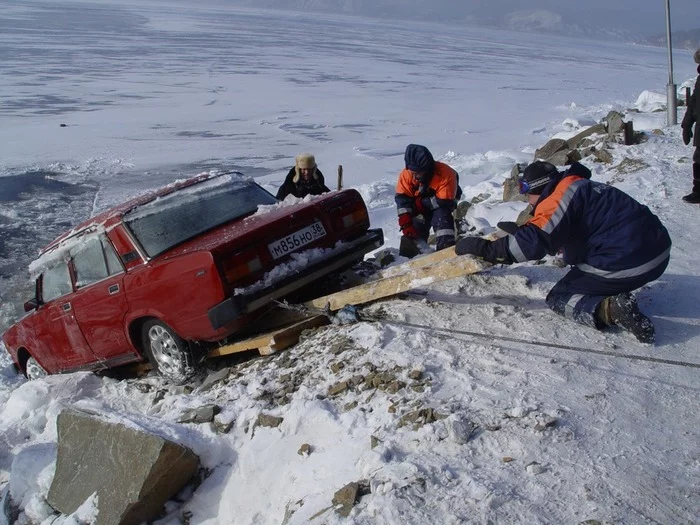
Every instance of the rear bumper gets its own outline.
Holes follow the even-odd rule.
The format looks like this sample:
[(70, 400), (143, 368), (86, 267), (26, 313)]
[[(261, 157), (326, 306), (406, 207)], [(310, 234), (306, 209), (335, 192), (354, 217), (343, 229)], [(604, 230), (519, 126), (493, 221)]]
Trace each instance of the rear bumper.
[(379, 229), (369, 229), (366, 234), (359, 238), (344, 244), (342, 250), (303, 269), (287, 275), (280, 281), (266, 288), (251, 294), (244, 294), (232, 296), (213, 307), (208, 311), (208, 317), (213, 328), (217, 330), (243, 316), (259, 309), (274, 300), (290, 294), (310, 284), (327, 275), (350, 266), (361, 259), (366, 253), (383, 246), (383, 231)]

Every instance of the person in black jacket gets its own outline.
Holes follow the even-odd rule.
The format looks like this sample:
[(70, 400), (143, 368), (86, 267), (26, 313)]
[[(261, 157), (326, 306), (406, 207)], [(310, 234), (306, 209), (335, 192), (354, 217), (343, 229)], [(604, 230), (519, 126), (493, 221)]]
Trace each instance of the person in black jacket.
[(292, 195), (298, 198), (302, 198), (308, 195), (318, 195), (331, 191), (325, 184), (323, 175), (316, 165), (315, 157), (309, 153), (303, 153), (296, 156), (295, 162), (295, 166), (291, 168), (285, 179), (284, 183), (280, 187), (275, 198), (279, 200), (284, 200), (288, 195)]
[(685, 202), (696, 204), (700, 203), (700, 138), (699, 127), (697, 123), (700, 119), (700, 48), (695, 51), (694, 56), (695, 63), (699, 64), (698, 69), (699, 76), (696, 79), (695, 85), (685, 115), (681, 124), (684, 145), (689, 145), (693, 134), (693, 126), (695, 123), (695, 137), (693, 143), (695, 148), (692, 167), (693, 171), (693, 185), (691, 193), (682, 197)]

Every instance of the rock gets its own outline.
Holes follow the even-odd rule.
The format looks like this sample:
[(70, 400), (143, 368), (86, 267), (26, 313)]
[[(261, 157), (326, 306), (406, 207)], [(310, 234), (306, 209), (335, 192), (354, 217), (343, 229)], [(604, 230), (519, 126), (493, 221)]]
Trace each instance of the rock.
[(332, 500), (332, 504), (336, 507), (336, 511), (340, 516), (347, 517), (350, 513), (354, 505), (362, 496), (370, 493), (370, 483), (366, 480), (359, 480), (361, 481), (348, 483), (348, 484), (336, 492)]
[(411, 371), (410, 371), (408, 375), (409, 378), (414, 380), (418, 380), (422, 379), (424, 373), (420, 370), (416, 369)]
[(221, 421), (215, 418), (213, 422), (213, 428), (215, 432), (221, 434), (225, 434), (229, 433), (232, 427), (233, 427), (234, 421)]
[(509, 463), (513, 461), (513, 458), (509, 456), (505, 456), (502, 458), (502, 462), (505, 463)]
[(336, 507), (336, 512), (343, 517), (347, 517), (350, 513), (356, 501), (359, 489), (359, 484), (356, 482), (351, 482), (336, 492), (332, 500), (332, 504)]
[(529, 474), (534, 475), (538, 475), (544, 472), (545, 470), (543, 466), (536, 462), (532, 462), (526, 466), (526, 470)]
[(614, 168), (618, 173), (623, 174), (628, 174), (638, 172), (649, 167), (647, 163), (639, 159), (625, 158)]
[(622, 132), (624, 128), (624, 124), (622, 116), (619, 112), (615, 111), (610, 111), (606, 117), (602, 121), (606, 128), (608, 134), (614, 134)]
[(580, 147), (585, 139), (593, 135), (606, 133), (606, 126), (603, 124), (597, 124), (580, 132), (573, 137), (569, 138), (566, 142), (569, 149), (574, 149)]
[(380, 439), (373, 435), (370, 438), (370, 445), (371, 449), (373, 449), (377, 447), (381, 441)]
[(298, 454), (304, 456), (309, 456), (312, 451), (312, 449), (310, 445), (305, 443), (304, 444), (303, 443), (298, 451)]
[(346, 381), (342, 381), (331, 386), (328, 391), (328, 395), (333, 396), (337, 395), (347, 390), (348, 388), (348, 382)]
[(524, 210), (520, 212), (515, 222), (520, 226), (521, 226), (528, 222), (533, 217), (532, 213), (533, 209), (531, 205), (528, 205)]
[(546, 143), (543, 147), (536, 150), (533, 161), (539, 160), (544, 160), (552, 158), (556, 154), (564, 150), (570, 149), (568, 146), (567, 141), (559, 138), (553, 138)]
[(375, 259), (380, 268), (384, 268), (395, 261), (395, 255), (387, 250), (383, 250), (375, 255)]
[(611, 164), (613, 161), (613, 157), (611, 153), (605, 149), (596, 149), (591, 152), (597, 161), (607, 164)]
[(575, 149), (565, 149), (555, 153), (552, 156), (542, 159), (556, 166), (564, 166), (572, 164), (574, 162), (581, 160), (582, 157), (580, 152)]
[(258, 426), (264, 427), (275, 428), (279, 426), (283, 422), (283, 418), (275, 416), (264, 414), (259, 414), (255, 424), (256, 428)]
[(187, 409), (183, 412), (178, 420), (178, 423), (201, 423), (212, 422), (217, 414), (221, 412), (220, 406), (213, 404), (209, 404), (197, 408)]
[(452, 440), (458, 444), (466, 444), (476, 427), (473, 423), (462, 417), (454, 415), (447, 418), (445, 421), (447, 425), (448, 434)]
[(62, 514), (72, 514), (91, 496), (96, 492), (98, 513), (96, 525), (137, 525), (144, 522), (149, 522), (161, 512), (163, 505), (188, 483), (199, 467), (199, 458), (187, 448), (161, 437), (118, 423), (109, 422), (97, 415), (72, 409), (64, 409), (57, 418), (58, 440), (58, 450), (55, 475), (48, 494), (48, 502)]
[(227, 379), (231, 369), (227, 367), (212, 373), (207, 376), (202, 383), (196, 390), (199, 393), (207, 391), (216, 385), (223, 382)]
[(521, 195), (519, 191), (518, 178), (522, 170), (526, 166), (519, 164), (515, 164), (512, 169), (510, 175), (503, 183), (503, 196), (502, 198), (504, 202), (515, 201), (527, 201), (527, 197), (525, 195)]

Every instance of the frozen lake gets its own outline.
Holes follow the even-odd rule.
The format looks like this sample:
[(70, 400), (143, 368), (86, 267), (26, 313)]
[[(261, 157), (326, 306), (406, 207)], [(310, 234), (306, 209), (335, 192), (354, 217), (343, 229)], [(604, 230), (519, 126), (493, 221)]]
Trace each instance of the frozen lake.
[(592, 123), (606, 103), (612, 110), (634, 99), (641, 90), (657, 85), (663, 90), (666, 55), (663, 49), (449, 26), (403, 22), (394, 24), (354, 18), (147, 3), (140, 5), (79, 2), (0, 2), (0, 176), (15, 179), (0, 186), (0, 272), (5, 315), (26, 291), (25, 266), (38, 249), (64, 230), (95, 212), (131, 195), (210, 168), (238, 169), (275, 191), (298, 152), (311, 150), (331, 183), (337, 165), (343, 165), (346, 186), (368, 187), (375, 222), (392, 213), (392, 187), (407, 143), (422, 143), (458, 170), (463, 188), (507, 172), (514, 162), (529, 161), (533, 153), (566, 118)]

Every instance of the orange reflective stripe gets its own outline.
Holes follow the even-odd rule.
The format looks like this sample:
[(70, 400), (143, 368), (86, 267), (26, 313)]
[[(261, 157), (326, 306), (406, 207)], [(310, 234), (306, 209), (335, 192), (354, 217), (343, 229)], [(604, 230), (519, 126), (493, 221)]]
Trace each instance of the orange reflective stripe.
[(560, 205), (563, 197), (570, 185), (577, 181), (582, 179), (582, 177), (574, 176), (568, 176), (561, 180), (557, 185), (552, 194), (539, 203), (537, 206), (535, 216), (526, 224), (532, 224), (542, 229), (550, 220)]

